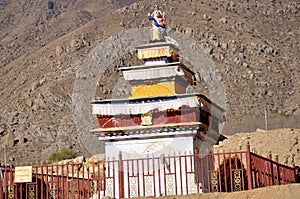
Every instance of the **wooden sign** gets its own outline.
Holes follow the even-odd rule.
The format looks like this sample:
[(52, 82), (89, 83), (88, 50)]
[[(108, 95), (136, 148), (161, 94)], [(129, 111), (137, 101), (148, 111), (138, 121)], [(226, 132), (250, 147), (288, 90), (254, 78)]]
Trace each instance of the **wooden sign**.
[(22, 166), (18, 167), (15, 167), (15, 183), (30, 182), (32, 182), (32, 166)]

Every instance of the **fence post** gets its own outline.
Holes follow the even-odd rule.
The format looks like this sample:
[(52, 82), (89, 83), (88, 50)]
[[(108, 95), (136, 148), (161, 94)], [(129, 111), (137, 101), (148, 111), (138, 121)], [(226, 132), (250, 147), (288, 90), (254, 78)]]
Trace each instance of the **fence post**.
[[(269, 155), (269, 159), (271, 160), (270, 163), (270, 167), (271, 171), (270, 172), (271, 178), (271, 182), (272, 184), (270, 185), (275, 185), (275, 180), (274, 182), (275, 178), (274, 180), (275, 176), (274, 175), (274, 168), (272, 156), (272, 152), (270, 150)], [(277, 164), (276, 165), (277, 167)]]
[(0, 186), (1, 184), (0, 189), (0, 196), (2, 196), (3, 198), (4, 194), (5, 193), (3, 193), (5, 188), (4, 183), (4, 177), (2, 172), (2, 168), (0, 164)]
[(270, 150), (269, 155), (269, 159), (272, 160), (272, 154)]
[(279, 163), (279, 156), (277, 155), (276, 154), (275, 159), (276, 163)]
[(120, 150), (119, 154), (118, 169), (119, 186), (119, 198), (121, 198), (119, 199), (124, 198), (124, 180), (123, 169), (123, 165), (122, 154)]
[(250, 191), (252, 188), (252, 173), (251, 162), (250, 147), (249, 143), (248, 141), (246, 148), (246, 156), (247, 172), (248, 188)]

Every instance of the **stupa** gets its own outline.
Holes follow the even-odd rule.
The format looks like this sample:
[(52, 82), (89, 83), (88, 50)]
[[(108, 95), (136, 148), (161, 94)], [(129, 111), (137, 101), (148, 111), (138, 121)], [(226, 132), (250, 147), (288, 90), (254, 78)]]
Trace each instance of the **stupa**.
[(212, 146), (225, 138), (219, 132), (219, 124), (225, 121), (225, 114), (222, 108), (209, 100), (206, 96), (193, 92), (193, 77), (195, 72), (181, 63), (177, 53), (178, 49), (175, 45), (166, 41), (165, 18), (165, 14), (160, 11), (156, 6), (154, 12), (148, 15), (152, 25), (151, 34), (149, 43), (136, 47), (138, 59), (143, 60), (144, 64), (136, 66), (124, 67), (120, 69), (122, 71), (124, 79), (130, 83), (131, 87), (131, 96), (127, 98), (123, 99), (95, 100), (91, 102), (92, 108), (92, 114), (96, 115), (99, 127), (90, 131), (101, 141), (105, 141), (105, 152), (107, 160), (118, 159), (121, 152), (123, 160), (147, 158), (152, 157), (164, 157), (170, 154), (206, 154), (211, 152)]
[[(132, 88), (130, 97), (125, 99), (95, 100), (91, 102), (92, 108), (92, 113), (97, 116), (99, 128), (90, 131), (100, 140), (105, 141), (105, 149), (107, 158), (118, 157), (119, 151), (115, 149), (121, 150), (124, 158), (132, 158), (147, 157), (164, 153), (174, 153), (188, 151), (206, 152), (214, 144), (225, 137), (219, 134), (219, 123), (224, 122), (225, 118), (224, 110), (200, 93), (193, 93), (193, 78), (194, 72), (184, 65), (180, 63), (176, 50), (176, 46), (165, 41), (166, 31), (165, 16), (156, 5), (154, 12), (148, 15), (152, 23), (150, 43), (136, 47), (138, 58), (144, 61), (144, 65), (125, 67), (121, 69), (125, 80), (130, 83)], [(209, 142), (202, 146), (202, 139)], [(211, 142), (211, 146), (206, 145)]]

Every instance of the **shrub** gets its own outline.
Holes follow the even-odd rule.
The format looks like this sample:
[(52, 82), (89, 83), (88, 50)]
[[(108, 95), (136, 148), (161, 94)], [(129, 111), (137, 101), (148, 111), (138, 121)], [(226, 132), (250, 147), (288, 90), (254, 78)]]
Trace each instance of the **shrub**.
[(59, 152), (57, 152), (50, 154), (50, 156), (48, 158), (47, 162), (50, 163), (61, 161), (61, 160), (72, 159), (76, 157), (77, 157), (77, 156), (76, 152), (75, 152), (70, 149), (63, 149)]

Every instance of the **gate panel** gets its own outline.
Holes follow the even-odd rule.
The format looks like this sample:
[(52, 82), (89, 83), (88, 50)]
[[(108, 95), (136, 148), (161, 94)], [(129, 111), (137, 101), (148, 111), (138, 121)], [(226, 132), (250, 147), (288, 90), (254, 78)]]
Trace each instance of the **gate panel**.
[(119, 179), (117, 178), (121, 177), (118, 175), (120, 174), (118, 170), (119, 168), (119, 161), (115, 160), (110, 160), (105, 162), (105, 166), (106, 170), (105, 171), (105, 184), (104, 195), (116, 198), (119, 196)]
[(58, 198), (57, 193), (58, 195), (57, 188), (57, 184), (54, 182), (48, 182), (47, 192), (48, 194), (48, 199), (56, 199)]
[(36, 184), (34, 183), (27, 183), (26, 195), (28, 199), (36, 199)]
[(138, 197), (138, 186), (139, 188), (138, 182), (138, 178), (136, 177), (128, 177), (129, 181), (129, 189), (128, 187), (129, 191), (128, 192), (130, 197)]
[(16, 190), (17, 186), (13, 185), (9, 185), (11, 186), (7, 186), (7, 198), (9, 199), (13, 199), (17, 198)]
[(219, 179), (218, 181), (219, 172), (217, 171), (212, 171), (211, 173), (210, 171), (211, 184), (210, 191), (213, 192), (218, 192), (219, 190)]
[(154, 190), (153, 190), (154, 188), (153, 183), (154, 185), (153, 176), (155, 175), (146, 175), (148, 176), (144, 176), (145, 188), (145, 195), (146, 197), (153, 196), (154, 196)]
[(238, 170), (234, 170), (232, 171), (233, 173), (233, 186), (234, 186), (233, 190), (234, 192), (238, 191), (242, 191), (242, 179), (243, 181), (242, 176), (242, 171)]
[(173, 174), (169, 174), (165, 176), (166, 178), (166, 195), (175, 195), (175, 188), (176, 190), (175, 183), (175, 175)]

